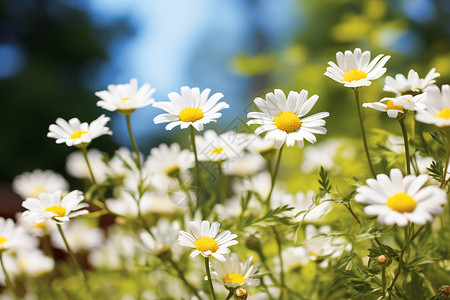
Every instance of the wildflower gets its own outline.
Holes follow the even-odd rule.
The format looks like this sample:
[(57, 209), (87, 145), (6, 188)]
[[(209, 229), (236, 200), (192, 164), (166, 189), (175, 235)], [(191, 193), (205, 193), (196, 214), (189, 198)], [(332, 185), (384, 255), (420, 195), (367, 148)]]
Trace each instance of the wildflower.
[(309, 261), (309, 255), (307, 251), (304, 247), (289, 247), (285, 249), (284, 249), (281, 254), (283, 259), (284, 264), (283, 266), (284, 270), (286, 273), (297, 270), (298, 269), (305, 266)]
[(248, 152), (250, 153), (245, 153), (241, 156), (231, 160), (227, 162), (227, 163), (224, 167), (224, 173), (228, 175), (240, 176), (241, 177), (249, 177), (257, 173), (262, 170), (266, 167), (266, 162), (261, 155), (253, 152)]
[(162, 144), (159, 147), (151, 149), (150, 154), (146, 160), (145, 167), (152, 176), (151, 180), (153, 185), (158, 189), (166, 191), (171, 190), (178, 185), (177, 178), (181, 178), (183, 182), (188, 179), (185, 177), (188, 175), (187, 171), (194, 166), (194, 154), (188, 150), (181, 150), (179, 144), (174, 143), (169, 146)]
[(303, 148), (305, 139), (311, 143), (317, 142), (314, 134), (326, 134), (324, 118), (329, 116), (329, 112), (321, 112), (305, 118), (301, 118), (310, 111), (316, 103), (319, 97), (315, 94), (308, 99), (308, 93), (305, 89), (299, 93), (292, 91), (288, 94), (287, 100), (283, 91), (277, 89), (272, 93), (266, 94), (266, 100), (258, 97), (253, 100), (262, 112), (250, 112), (246, 117), (254, 119), (247, 122), (247, 125), (254, 124), (262, 125), (255, 130), (256, 135), (267, 131), (265, 139), (274, 141), (274, 146), (279, 149), (286, 143), (287, 147), (292, 147), (296, 141), (299, 148)]
[(80, 123), (80, 120), (77, 118), (73, 118), (67, 121), (61, 118), (56, 119), (56, 124), (51, 124), (49, 127), (49, 132), (46, 137), (55, 138), (57, 144), (64, 143), (68, 146), (81, 146), (89, 144), (92, 140), (100, 136), (105, 135), (113, 135), (109, 128), (104, 125), (111, 119), (102, 114), (101, 116), (89, 124), (86, 122)]
[(157, 226), (151, 228), (152, 236), (146, 231), (140, 232), (140, 237), (142, 241), (145, 248), (156, 255), (161, 255), (168, 251), (171, 251), (172, 247), (176, 243), (180, 229), (180, 225), (178, 221), (174, 221), (171, 223), (166, 219), (163, 218), (158, 220)]
[(212, 255), (214, 257), (222, 262), (226, 261), (224, 254), (229, 254), (230, 252), (229, 247), (238, 243), (238, 241), (234, 240), (237, 236), (236, 234), (232, 234), (227, 230), (216, 236), (220, 227), (219, 223), (215, 222), (210, 226), (209, 221), (204, 220), (201, 224), (194, 222), (190, 222), (190, 229), (192, 234), (181, 230), (178, 240), (180, 245), (190, 247), (195, 249), (190, 255), (192, 258), (200, 254), (206, 258)]
[(389, 225), (396, 224), (399, 226), (405, 226), (410, 222), (421, 225), (433, 220), (432, 214), (441, 214), (443, 205), (447, 203), (446, 192), (436, 186), (422, 187), (429, 179), (428, 175), (423, 174), (416, 177), (415, 175), (408, 175), (404, 177), (399, 169), (391, 169), (389, 178), (386, 174), (379, 174), (376, 179), (368, 179), (366, 182), (368, 186), (358, 187), (355, 201), (368, 204), (363, 211), (369, 215), (378, 215), (378, 221), (383, 224)]
[(0, 252), (5, 251), (16, 251), (22, 249), (28, 249), (33, 248), (37, 246), (37, 240), (27, 234), (25, 228), (20, 225), (15, 224), (12, 219), (6, 219), (0, 216)]
[(196, 136), (195, 138), (197, 146), (199, 161), (209, 161), (218, 162), (223, 161), (228, 159), (237, 158), (243, 154), (243, 150), (245, 146), (242, 142), (246, 139), (245, 135), (239, 134), (231, 131), (218, 135), (215, 131), (211, 130), (206, 130), (203, 136)]
[(211, 262), (212, 270), (213, 268), (212, 276), (218, 281), (230, 288), (234, 288), (243, 285), (251, 286), (255, 286), (259, 285), (259, 279), (252, 278), (257, 274), (258, 263), (252, 265), (251, 263), (253, 259), (252, 255), (243, 263), (240, 262), (237, 253), (233, 253), (225, 256), (225, 261), (215, 261)]
[(400, 115), (405, 114), (409, 111), (415, 111), (423, 108), (424, 106), (423, 102), (424, 96), (420, 95), (414, 97), (410, 95), (403, 95), (405, 96), (394, 97), (396, 98), (387, 97), (382, 99), (378, 102), (370, 103), (365, 103), (361, 106), (371, 108), (382, 112), (386, 112), (390, 118), (396, 118)]
[(15, 177), (12, 184), (12, 187), (15, 193), (19, 194), (23, 199), (30, 197), (36, 197), (43, 192), (47, 193), (52, 192), (56, 190), (60, 190), (64, 192), (68, 191), (68, 183), (63, 176), (50, 170), (43, 170), (37, 169), (31, 172), (26, 172)]
[[(74, 252), (78, 252), (83, 250), (88, 251), (98, 248), (103, 244), (104, 238), (104, 234), (102, 229), (90, 226), (88, 226), (85, 222), (81, 221), (74, 221), (72, 222), (63, 224), (62, 227), (64, 231), (67, 240), (71, 247)], [(51, 239), (52, 245), (56, 248), (61, 249), (67, 251), (66, 247), (62, 238), (60, 234), (57, 234), (56, 228), (53, 227), (55, 232), (56, 233), (51, 235)]]
[(427, 87), (436, 82), (433, 80), (441, 75), (435, 72), (436, 68), (432, 68), (428, 73), (424, 79), (420, 79), (418, 73), (411, 69), (408, 74), (407, 79), (403, 74), (399, 74), (395, 75), (395, 79), (390, 76), (386, 76), (385, 80), (385, 84), (383, 90), (385, 91), (394, 93), (398, 95), (407, 94), (413, 92), (417, 93), (423, 91)]
[(88, 210), (82, 208), (88, 207), (88, 203), (80, 203), (85, 199), (81, 191), (75, 190), (65, 196), (61, 197), (61, 191), (56, 191), (52, 193), (42, 193), (36, 198), (27, 198), (21, 205), (28, 210), (23, 213), (24, 217), (29, 217), (34, 219), (37, 223), (41, 223), (47, 220), (52, 220), (60, 224), (69, 221), (69, 219), (83, 214), (87, 214)]
[(112, 84), (108, 85), (108, 90), (103, 90), (95, 93), (101, 100), (97, 102), (97, 106), (101, 107), (109, 111), (118, 111), (123, 114), (129, 114), (134, 112), (138, 108), (144, 107), (154, 102), (152, 95), (156, 89), (151, 89), (151, 84), (146, 83), (140, 88), (138, 89), (138, 80), (134, 78), (129, 82), (131, 83), (114, 85)]
[(54, 222), (50, 220), (45, 221), (40, 223), (38, 223), (32, 218), (28, 217), (24, 217), (22, 212), (18, 212), (15, 216), (16, 221), (20, 226), (24, 227), (26, 231), (35, 237), (41, 237), (45, 235), (49, 235), (54, 225)]
[(442, 85), (442, 94), (437, 86), (432, 86), (428, 87), (425, 91), (425, 108), (417, 112), (416, 116), (416, 120), (423, 123), (432, 124), (439, 127), (446, 127), (450, 126), (450, 85)]
[(49, 257), (44, 255), (41, 250), (35, 248), (27, 250), (23, 249), (18, 251), (16, 259), (17, 266), (21, 273), (25, 274), (25, 275), (33, 277), (37, 277), (49, 272), (53, 270), (55, 263), (53, 259)]
[(259, 153), (261, 156), (266, 157), (266, 155), (274, 153), (275, 148), (274, 144), (274, 140), (267, 140), (255, 134), (250, 134), (248, 138), (249, 142), (247, 148), (249, 151)]
[(191, 88), (187, 86), (181, 87), (181, 94), (174, 92), (168, 94), (170, 102), (155, 102), (152, 106), (164, 109), (167, 113), (158, 115), (154, 119), (154, 124), (165, 123), (170, 123), (166, 126), (166, 130), (170, 130), (179, 125), (181, 129), (188, 128), (191, 124), (197, 131), (202, 131), (205, 124), (216, 121), (222, 114), (217, 112), (230, 106), (224, 102), (218, 102), (223, 96), (223, 93), (215, 93), (209, 99), (210, 89), (205, 89), (200, 93), (199, 88)]
[[(75, 151), (67, 156), (66, 161), (66, 170), (68, 174), (75, 178), (84, 179), (90, 179), (91, 177), (88, 166), (85, 159), (83, 155), (80, 151)], [(101, 151), (97, 149), (88, 149), (87, 154), (88, 160), (91, 166), (94, 177), (98, 182), (102, 182), (106, 179), (106, 175), (108, 170), (107, 166), (103, 160), (103, 155)]]
[(383, 67), (391, 56), (385, 56), (381, 54), (376, 57), (369, 63), (371, 54), (370, 51), (361, 52), (361, 48), (356, 48), (353, 53), (347, 49), (345, 53), (337, 52), (336, 55), (337, 65), (331, 61), (327, 63), (332, 67), (328, 67), (324, 75), (325, 75), (338, 82), (343, 83), (345, 87), (356, 88), (363, 86), (369, 86), (372, 80), (378, 79), (380, 77), (386, 72), (386, 68)]

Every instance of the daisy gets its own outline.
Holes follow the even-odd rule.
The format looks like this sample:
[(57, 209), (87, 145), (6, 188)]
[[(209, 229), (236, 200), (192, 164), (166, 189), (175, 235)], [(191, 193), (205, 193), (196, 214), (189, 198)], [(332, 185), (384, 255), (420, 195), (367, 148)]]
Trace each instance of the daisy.
[(324, 118), (329, 116), (329, 112), (321, 112), (305, 118), (301, 118), (310, 111), (316, 103), (319, 97), (315, 94), (308, 99), (308, 93), (305, 89), (299, 93), (292, 91), (288, 94), (287, 100), (283, 91), (277, 89), (272, 93), (266, 94), (266, 100), (258, 97), (253, 100), (262, 112), (250, 112), (246, 117), (254, 119), (247, 122), (247, 125), (254, 124), (262, 125), (255, 130), (256, 135), (267, 131), (265, 139), (274, 141), (274, 146), (279, 149), (286, 143), (287, 147), (292, 147), (296, 141), (299, 148), (303, 148), (305, 139), (311, 143), (317, 142), (314, 134), (326, 134)]
[(266, 166), (266, 162), (262, 156), (258, 154), (253, 152), (245, 153), (242, 156), (227, 162), (223, 169), (225, 174), (243, 177), (249, 177), (263, 170)]
[(305, 266), (309, 261), (309, 256), (307, 251), (304, 247), (298, 246), (300, 247), (289, 247), (283, 250), (281, 254), (284, 263), (283, 266), (285, 273), (292, 272), (297, 270)]
[(386, 68), (383, 67), (391, 56), (385, 56), (381, 54), (376, 57), (369, 63), (371, 54), (370, 51), (361, 52), (361, 48), (356, 48), (353, 53), (347, 49), (345, 53), (339, 52), (336, 53), (337, 65), (333, 61), (328, 62), (329, 66), (324, 74), (325, 75), (338, 82), (343, 83), (345, 87), (356, 88), (363, 86), (369, 86), (372, 80), (378, 79), (380, 77), (386, 72)]
[(209, 161), (218, 162), (239, 157), (243, 154), (243, 150), (245, 146), (246, 140), (246, 135), (233, 132), (233, 131), (226, 132), (219, 135), (213, 130), (208, 130), (204, 132), (204, 136), (196, 136), (195, 141), (197, 146), (198, 156), (200, 161)]
[(151, 89), (151, 84), (146, 83), (140, 88), (138, 90), (138, 80), (133, 77), (128, 84), (108, 85), (108, 90), (103, 90), (95, 93), (101, 100), (97, 102), (97, 106), (101, 107), (109, 111), (118, 111), (123, 114), (128, 114), (132, 113), (137, 109), (153, 103), (154, 99), (152, 95), (156, 89)]
[(439, 127), (446, 127), (450, 126), (450, 85), (442, 85), (442, 94), (437, 86), (432, 86), (428, 87), (425, 91), (425, 109), (418, 111), (416, 115), (416, 120), (423, 123), (432, 124)]
[(398, 95), (407, 94), (411, 92), (420, 92), (437, 81), (433, 80), (441, 75), (439, 73), (435, 72), (436, 68), (432, 68), (428, 73), (424, 79), (420, 79), (418, 73), (411, 69), (408, 74), (407, 79), (403, 74), (399, 74), (395, 75), (395, 79), (390, 76), (386, 76), (385, 80), (385, 84), (383, 90), (388, 92), (392, 92)]
[(62, 175), (56, 173), (51, 170), (43, 170), (37, 169), (31, 172), (26, 172), (22, 174), (15, 177), (12, 184), (12, 187), (15, 193), (19, 194), (23, 199), (30, 197), (36, 197), (43, 192), (47, 193), (52, 192), (56, 190), (60, 190), (64, 192), (68, 190), (69, 186), (67, 182)]
[(177, 179), (181, 179), (183, 182), (187, 181), (187, 177), (189, 176), (188, 170), (194, 166), (194, 160), (195, 162), (194, 154), (188, 150), (181, 150), (180, 145), (176, 143), (174, 143), (169, 146), (165, 144), (158, 145), (159, 147), (151, 149), (150, 154), (145, 163), (145, 168), (152, 177), (151, 180), (152, 184), (158, 189), (162, 191), (173, 190), (178, 184)]
[(22, 226), (17, 224), (11, 219), (6, 219), (0, 216), (0, 252), (7, 251), (16, 251), (22, 249), (31, 249), (36, 247), (38, 243), (35, 238), (27, 234), (26, 229)]
[(203, 130), (205, 124), (216, 121), (222, 114), (217, 111), (230, 107), (227, 103), (218, 101), (223, 97), (223, 93), (215, 93), (209, 99), (210, 89), (205, 89), (200, 93), (199, 88), (191, 88), (187, 86), (181, 87), (181, 94), (174, 92), (168, 94), (170, 101), (168, 102), (155, 102), (152, 106), (164, 109), (167, 113), (158, 115), (154, 119), (154, 124), (165, 123), (170, 123), (166, 126), (166, 130), (170, 130), (179, 125), (182, 129), (187, 128), (191, 125), (197, 130), (199, 131)]
[(404, 177), (399, 169), (391, 169), (389, 177), (384, 174), (377, 175), (377, 179), (368, 179), (366, 182), (368, 186), (358, 187), (355, 201), (368, 204), (363, 211), (369, 215), (378, 215), (378, 221), (383, 224), (389, 225), (396, 224), (399, 226), (405, 226), (410, 222), (421, 225), (425, 225), (429, 221), (433, 221), (433, 214), (441, 214), (443, 205), (447, 203), (446, 192), (436, 186), (422, 187), (429, 179), (428, 175), (423, 174), (416, 177), (415, 175), (408, 175)]
[(260, 281), (259, 279), (251, 278), (255, 276), (258, 268), (258, 263), (252, 265), (251, 263), (253, 259), (252, 255), (243, 263), (241, 263), (236, 253), (232, 253), (231, 255), (225, 255), (225, 261), (215, 261), (211, 262), (212, 269), (215, 271), (211, 273), (211, 276), (228, 287), (229, 288), (235, 288), (239, 286), (245, 285), (250, 286), (255, 286), (259, 285)]
[(370, 103), (365, 103), (361, 105), (364, 107), (368, 107), (382, 112), (386, 112), (390, 118), (396, 118), (400, 115), (404, 114), (411, 110), (414, 111), (424, 108), (423, 101), (424, 96), (420, 95), (414, 97), (410, 95), (405, 95), (403, 96), (399, 96), (394, 98), (388, 97), (382, 99), (378, 102)]
[(176, 243), (181, 228), (179, 221), (174, 221), (171, 223), (166, 219), (162, 218), (158, 220), (157, 226), (151, 228), (152, 236), (148, 231), (143, 231), (140, 233), (140, 237), (146, 250), (156, 255), (160, 255), (166, 252), (171, 250)]
[(104, 125), (111, 119), (102, 114), (101, 116), (89, 124), (86, 122), (80, 123), (80, 120), (77, 118), (73, 118), (67, 121), (61, 118), (56, 119), (56, 124), (51, 124), (49, 127), (49, 132), (46, 137), (55, 138), (57, 144), (64, 143), (68, 146), (80, 146), (88, 144), (94, 139), (100, 136), (105, 135), (113, 135), (109, 128)]
[[(62, 225), (63, 230), (68, 243), (69, 243), (71, 248), (74, 252), (87, 251), (91, 251), (100, 247), (103, 243), (105, 238), (103, 230), (100, 228), (89, 226), (86, 222), (74, 220), (74, 221)], [(56, 248), (67, 251), (67, 249), (61, 236), (57, 231), (57, 227), (53, 227), (54, 233), (50, 236), (52, 245)]]
[(192, 234), (181, 230), (178, 240), (180, 245), (190, 247), (195, 249), (190, 255), (191, 259), (199, 254), (207, 258), (211, 255), (222, 262), (226, 261), (224, 254), (229, 254), (230, 252), (229, 247), (238, 243), (238, 241), (234, 240), (237, 236), (236, 234), (232, 234), (227, 230), (216, 236), (220, 227), (219, 223), (215, 222), (210, 226), (209, 221), (205, 220), (200, 223), (194, 222), (190, 222), (190, 229)]
[(37, 223), (41, 223), (47, 220), (52, 220), (59, 224), (69, 221), (69, 219), (82, 214), (87, 214), (88, 210), (82, 208), (88, 207), (88, 203), (79, 203), (85, 199), (81, 191), (75, 190), (65, 196), (61, 197), (61, 191), (56, 191), (52, 193), (42, 193), (36, 198), (27, 198), (21, 205), (28, 210), (23, 213), (24, 217), (29, 217), (34, 219)]
[(273, 140), (267, 140), (255, 134), (250, 134), (248, 138), (249, 142), (247, 148), (249, 151), (257, 153), (264, 157), (268, 154), (274, 153), (275, 148)]

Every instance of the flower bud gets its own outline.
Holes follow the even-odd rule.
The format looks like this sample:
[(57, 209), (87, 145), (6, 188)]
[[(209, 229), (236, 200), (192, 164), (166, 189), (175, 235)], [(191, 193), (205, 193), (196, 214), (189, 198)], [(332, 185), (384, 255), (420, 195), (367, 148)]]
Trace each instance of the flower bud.
[(245, 289), (240, 287), (235, 290), (234, 295), (236, 300), (246, 300), (248, 295), (246, 290)]
[(450, 286), (448, 285), (444, 285), (440, 287), (437, 294), (437, 299), (442, 300), (446, 300), (450, 299)]
[(387, 258), (385, 255), (381, 255), (377, 257), (377, 261), (381, 264), (384, 264), (386, 262)]

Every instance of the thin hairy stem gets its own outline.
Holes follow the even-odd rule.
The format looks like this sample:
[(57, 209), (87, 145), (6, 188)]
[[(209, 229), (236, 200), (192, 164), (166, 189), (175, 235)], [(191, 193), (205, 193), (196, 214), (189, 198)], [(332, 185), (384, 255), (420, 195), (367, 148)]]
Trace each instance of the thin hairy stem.
[(212, 278), (211, 278), (209, 262), (209, 257), (205, 257), (205, 267), (208, 280), (210, 289), (212, 294), (213, 300), (216, 300), (216, 298), (212, 282)]
[(406, 171), (409, 176), (411, 173), (411, 165), (410, 158), (411, 160), (409, 149), (409, 145), (408, 136), (404, 120), (404, 116), (397, 117), (400, 124), (403, 136), (404, 142), (405, 151), (406, 165)]
[(197, 151), (195, 137), (195, 130), (193, 126), (190, 126), (190, 138), (195, 158), (195, 185), (196, 185), (195, 189), (196, 201), (195, 208), (197, 208), (199, 204), (200, 196), (200, 169)]
[(282, 153), (284, 146), (284, 144), (279, 150), (277, 159), (275, 167), (271, 177), (271, 187), (269, 193), (265, 202), (266, 202), (269, 207), (270, 203), (270, 202), (273, 191), (276, 181), (280, 164)]
[(0, 251), (0, 261), (1, 265), (5, 278), (6, 284), (14, 300), (18, 300), (19, 299), (13, 287), (11, 280), (7, 271), (4, 265), (3, 256), (3, 252), (5, 251)]
[(132, 131), (130, 118), (130, 114), (125, 114), (126, 121), (127, 125), (128, 132), (132, 146), (134, 153), (135, 151), (136, 160), (136, 164), (139, 170), (141, 170), (142, 166), (141, 159), (138, 147), (137, 145)]

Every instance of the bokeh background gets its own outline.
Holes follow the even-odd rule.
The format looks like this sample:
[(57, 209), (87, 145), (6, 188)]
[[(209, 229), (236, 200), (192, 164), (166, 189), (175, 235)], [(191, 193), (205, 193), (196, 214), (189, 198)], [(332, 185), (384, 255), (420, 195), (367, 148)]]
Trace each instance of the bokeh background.
[[(65, 175), (65, 158), (74, 150), (47, 138), (48, 127), (59, 117), (67, 119), (77, 117), (82, 121), (91, 121), (103, 113), (112, 117), (113, 136), (96, 139), (92, 145), (112, 154), (119, 145), (130, 146), (123, 116), (104, 111), (96, 106), (95, 91), (106, 89), (108, 84), (126, 83), (135, 76), (141, 83), (148, 82), (156, 89), (155, 100), (166, 101), (168, 92), (177, 91), (184, 85), (211, 88), (213, 92), (222, 92), (232, 108), (225, 110), (215, 129), (223, 130), (244, 122), (253, 99), (279, 87), (285, 91), (305, 89), (321, 97), (315, 111), (328, 110), (332, 115), (327, 119), (328, 137), (358, 137), (353, 99), (349, 91), (323, 75), (328, 61), (335, 60), (335, 52), (357, 47), (371, 51), (374, 56), (381, 53), (391, 55), (386, 75), (405, 74), (412, 68), (423, 77), (434, 66), (441, 75), (437, 84), (450, 83), (450, 0), (229, 0), (225, 1), (199, 0), (0, 0), (0, 88), (1, 94), (0, 125), (0, 200), (3, 214), (9, 215), (20, 206), (20, 199), (11, 191), (10, 183), (17, 174), (36, 169), (52, 169)], [(148, 106), (131, 116), (139, 147), (144, 154), (162, 142), (183, 141), (179, 130), (165, 131), (163, 125), (154, 125), (151, 119), (161, 111)], [(383, 79), (379, 79), (363, 92), (362, 102), (377, 101), (386, 95), (382, 93)], [(364, 111), (368, 123), (386, 127), (395, 126), (378, 113)]]

